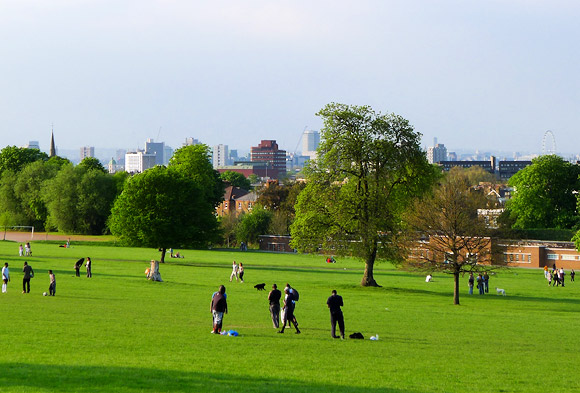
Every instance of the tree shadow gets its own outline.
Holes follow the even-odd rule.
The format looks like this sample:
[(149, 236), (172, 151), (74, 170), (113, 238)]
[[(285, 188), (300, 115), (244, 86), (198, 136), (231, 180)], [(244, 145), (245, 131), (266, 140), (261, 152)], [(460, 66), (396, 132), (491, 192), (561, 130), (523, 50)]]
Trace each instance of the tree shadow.
[(281, 381), (273, 379), (221, 373), (192, 372), (177, 370), (167, 370), (152, 368), (54, 365), (16, 363), (0, 363), (0, 385), (3, 391), (34, 392), (40, 391), (63, 392), (198, 392), (278, 392), (282, 393), (313, 392), (358, 393), (407, 393), (420, 392), (416, 390), (391, 389), (387, 387), (355, 387), (338, 384), (329, 384), (313, 382), (295, 381), (288, 379)]

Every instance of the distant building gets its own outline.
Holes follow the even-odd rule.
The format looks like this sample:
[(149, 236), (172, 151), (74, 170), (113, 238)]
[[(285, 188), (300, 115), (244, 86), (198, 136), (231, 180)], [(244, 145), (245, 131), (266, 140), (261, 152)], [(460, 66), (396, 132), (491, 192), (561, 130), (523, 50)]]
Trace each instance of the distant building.
[(219, 145), (213, 146), (213, 155), (212, 159), (213, 163), (213, 167), (216, 168), (222, 166), (226, 166), (229, 164), (229, 160), (228, 145), (220, 144)]
[(94, 147), (90, 146), (85, 146), (80, 148), (80, 160), (82, 161), (84, 158), (89, 157), (95, 157), (94, 151)]
[(267, 176), (272, 179), (277, 179), (286, 174), (286, 150), (280, 150), (275, 140), (262, 140), (258, 146), (252, 146), (250, 155), (251, 157), (251, 162), (262, 162), (268, 164), (266, 168), (271, 167)]
[(216, 214), (221, 217), (229, 214), (237, 216), (243, 213), (251, 211), (257, 200), (257, 194), (254, 192), (250, 192), (241, 188), (232, 186), (229, 186), (225, 189), (224, 200), (216, 209)]
[(192, 137), (188, 137), (184, 140), (186, 141), (183, 143), (184, 148), (186, 146), (188, 146), (200, 144), (199, 140), (196, 139)]
[(532, 161), (497, 161), (496, 157), (491, 156), (490, 160), (480, 161), (440, 161), (439, 164), (444, 171), (449, 171), (454, 167), (471, 168), (469, 167), (478, 166), (492, 174), (496, 175), (497, 178), (501, 180), (507, 180), (520, 170), (532, 164)]
[(148, 138), (145, 144), (145, 153), (155, 155), (155, 165), (165, 165), (165, 161), (164, 154), (165, 146), (164, 142), (154, 142), (154, 139)]
[(39, 141), (29, 141), (25, 148), (32, 149), (36, 149), (40, 150), (40, 148)]
[(172, 157), (174, 153), (174, 149), (166, 145), (164, 148), (164, 165), (167, 165)]
[(447, 151), (446, 147), (442, 144), (436, 144), (436, 145), (427, 149), (427, 156), (428, 162), (432, 164), (447, 160)]
[(107, 169), (110, 174), (113, 174), (119, 171), (121, 171), (123, 170), (123, 166), (118, 164), (113, 157), (111, 159), (107, 165)]
[(320, 132), (313, 130), (306, 130), (303, 135), (302, 144), (302, 155), (310, 158), (311, 159), (316, 159), (316, 151), (320, 142)]
[(51, 139), (50, 146), (49, 157), (53, 157), (57, 155), (54, 139), (54, 134), (55, 133), (51, 132)]
[(129, 173), (141, 173), (147, 169), (154, 167), (156, 164), (156, 155), (147, 153), (142, 150), (138, 150), (134, 152), (127, 152), (125, 155), (125, 171)]

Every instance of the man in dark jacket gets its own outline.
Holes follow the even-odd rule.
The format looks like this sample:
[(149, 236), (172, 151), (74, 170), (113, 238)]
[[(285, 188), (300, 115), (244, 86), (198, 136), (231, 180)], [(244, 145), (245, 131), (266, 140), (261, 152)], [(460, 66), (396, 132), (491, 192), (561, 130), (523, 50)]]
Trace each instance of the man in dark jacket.
[(272, 289), (268, 296), (269, 303), (269, 307), (274, 328), (279, 329), (280, 312), (280, 305), (281, 291), (277, 289), (277, 285), (273, 283)]
[(331, 334), (333, 338), (339, 338), (339, 336), (336, 336), (336, 325), (338, 321), (340, 336), (343, 340), (345, 337), (345, 330), (343, 314), (341, 308), (343, 305), (343, 300), (341, 296), (337, 295), (337, 291), (333, 290), (331, 295), (327, 301), (327, 305), (330, 311), (331, 329)]
[(213, 327), (212, 334), (217, 334), (221, 333), (222, 326), (223, 320), (223, 315), (228, 312), (227, 303), (225, 293), (225, 286), (221, 285), (219, 288), (218, 293), (214, 296), (212, 298), (210, 309), (212, 313), (213, 317)]
[(30, 265), (25, 261), (24, 263), (23, 272), (24, 273), (23, 278), (23, 293), (29, 293), (30, 291), (30, 278), (34, 276), (34, 272)]

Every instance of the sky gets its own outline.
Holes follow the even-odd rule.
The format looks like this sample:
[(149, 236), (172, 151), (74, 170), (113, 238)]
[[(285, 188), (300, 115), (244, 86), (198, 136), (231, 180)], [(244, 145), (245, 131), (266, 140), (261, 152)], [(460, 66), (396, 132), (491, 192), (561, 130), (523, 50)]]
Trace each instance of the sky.
[(280, 147), (294, 153), (305, 128), (319, 130), (323, 122), (315, 114), (329, 102), (371, 106), (375, 111), (403, 115), (423, 136), (423, 147), (432, 146), (434, 136), (450, 150), (466, 149), (541, 152), (543, 137), (548, 129), (555, 135), (557, 152), (580, 154), (580, 2), (560, 0), (441, 0), (437, 1), (399, 0), (219, 0), (207, 1), (185, 0), (0, 0), (0, 145), (24, 146), (30, 139), (39, 141), (42, 150), (48, 151), (52, 127), (58, 149), (77, 149), (81, 147), (142, 149), (147, 137), (178, 148), (189, 136), (209, 145), (226, 144), (232, 149), (248, 150), (264, 139), (276, 139)]

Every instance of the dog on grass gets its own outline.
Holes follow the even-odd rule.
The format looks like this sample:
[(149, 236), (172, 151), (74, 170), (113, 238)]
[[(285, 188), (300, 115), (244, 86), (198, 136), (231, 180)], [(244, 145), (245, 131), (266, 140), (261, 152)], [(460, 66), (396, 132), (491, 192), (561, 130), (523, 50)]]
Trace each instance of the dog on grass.
[(496, 286), (496, 291), (498, 296), (499, 295), (501, 294), (502, 296), (506, 296), (506, 293), (504, 289), (498, 288)]
[(253, 287), (256, 288), (259, 292), (261, 289), (261, 291), (265, 290), (265, 285), (267, 284), (263, 283), (260, 283), (262, 284), (257, 284)]

